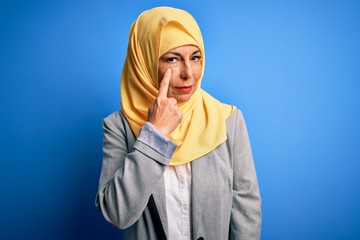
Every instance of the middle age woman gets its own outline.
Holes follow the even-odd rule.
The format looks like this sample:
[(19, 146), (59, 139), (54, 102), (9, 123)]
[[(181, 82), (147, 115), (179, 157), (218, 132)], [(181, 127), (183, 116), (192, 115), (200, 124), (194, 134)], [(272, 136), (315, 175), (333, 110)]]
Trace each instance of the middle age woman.
[[(126, 229), (125, 239), (242, 239), (251, 240), (260, 238), (261, 218), (260, 195), (247, 130), (242, 113), (233, 106), (221, 103), (200, 88), (205, 66), (205, 52), (201, 32), (194, 18), (186, 11), (168, 7), (158, 7), (142, 13), (131, 26), (128, 49), (121, 80), (121, 110), (109, 115), (103, 122), (104, 136), (103, 153), (103, 164), (96, 201), (96, 205), (107, 221), (121, 229)], [(222, 79), (212, 79), (221, 85)]]

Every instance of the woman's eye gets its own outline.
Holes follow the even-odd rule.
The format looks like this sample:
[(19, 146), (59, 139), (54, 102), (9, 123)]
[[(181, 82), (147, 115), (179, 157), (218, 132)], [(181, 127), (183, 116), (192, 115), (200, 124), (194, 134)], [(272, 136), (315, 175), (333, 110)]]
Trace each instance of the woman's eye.
[(170, 57), (166, 59), (168, 61), (166, 62), (173, 63), (174, 63), (178, 61), (179, 60), (175, 57)]
[(192, 59), (194, 61), (199, 61), (201, 58), (201, 56), (193, 56)]

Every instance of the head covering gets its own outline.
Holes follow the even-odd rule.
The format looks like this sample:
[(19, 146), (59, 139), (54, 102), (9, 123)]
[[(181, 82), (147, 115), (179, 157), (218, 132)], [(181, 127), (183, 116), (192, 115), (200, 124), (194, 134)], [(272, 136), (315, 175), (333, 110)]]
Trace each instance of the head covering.
[(174, 48), (186, 45), (195, 45), (200, 49), (202, 56), (201, 60), (202, 66), (202, 73), (197, 90), (188, 101), (181, 103), (177, 103), (183, 115), (183, 119), (181, 123), (168, 137), (173, 141), (178, 144), (178, 146), (170, 161), (170, 165), (180, 165), (194, 160), (210, 152), (227, 139), (226, 130), (226, 120), (231, 114), (234, 111), (235, 107), (221, 103), (217, 100), (201, 89), (201, 80), (204, 72), (205, 62), (205, 54), (202, 36), (199, 28), (194, 18), (187, 12), (183, 10), (169, 7), (158, 7), (146, 11), (139, 15), (131, 27), (127, 54), (124, 65), (121, 80), (121, 104), (122, 110), (135, 136), (138, 136), (140, 130), (147, 120), (148, 109), (153, 103), (158, 93), (158, 61), (161, 56), (170, 50)]

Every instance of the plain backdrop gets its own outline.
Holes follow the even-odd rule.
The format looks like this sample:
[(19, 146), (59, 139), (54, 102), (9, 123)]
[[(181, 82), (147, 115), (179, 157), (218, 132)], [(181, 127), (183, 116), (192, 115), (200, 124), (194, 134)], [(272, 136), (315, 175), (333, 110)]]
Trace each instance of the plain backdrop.
[(360, 2), (347, 0), (327, 1), (259, 1), (211, 1), (207, 0), (189, 1), (137, 1), (93, 0), (36, 1), (2, 0), (0, 6), (0, 103), (1, 110), (0, 137), (0, 239), (121, 239), (123, 233), (106, 222), (94, 206), (102, 159), (102, 119), (120, 108), (119, 81), (125, 56), (130, 25), (143, 10), (162, 5), (178, 7), (189, 11), (197, 20), (202, 30), (206, 48), (206, 69), (202, 87), (221, 101), (235, 105), (243, 111), (249, 131), (262, 196), (263, 216), (262, 240), (360, 239), (360, 139), (360, 82)]

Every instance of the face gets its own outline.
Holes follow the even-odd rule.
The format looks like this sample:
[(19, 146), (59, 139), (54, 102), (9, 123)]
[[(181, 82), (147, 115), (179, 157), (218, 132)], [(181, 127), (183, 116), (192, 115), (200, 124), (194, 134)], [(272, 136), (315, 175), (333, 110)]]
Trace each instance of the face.
[(201, 76), (202, 70), (201, 59), (202, 55), (198, 47), (191, 45), (185, 45), (171, 50), (166, 53), (159, 58), (158, 69), (158, 80), (160, 84), (164, 74), (168, 68), (171, 68), (172, 72), (168, 90), (168, 97), (175, 98), (179, 103), (188, 101), (197, 89), (199, 80)]

